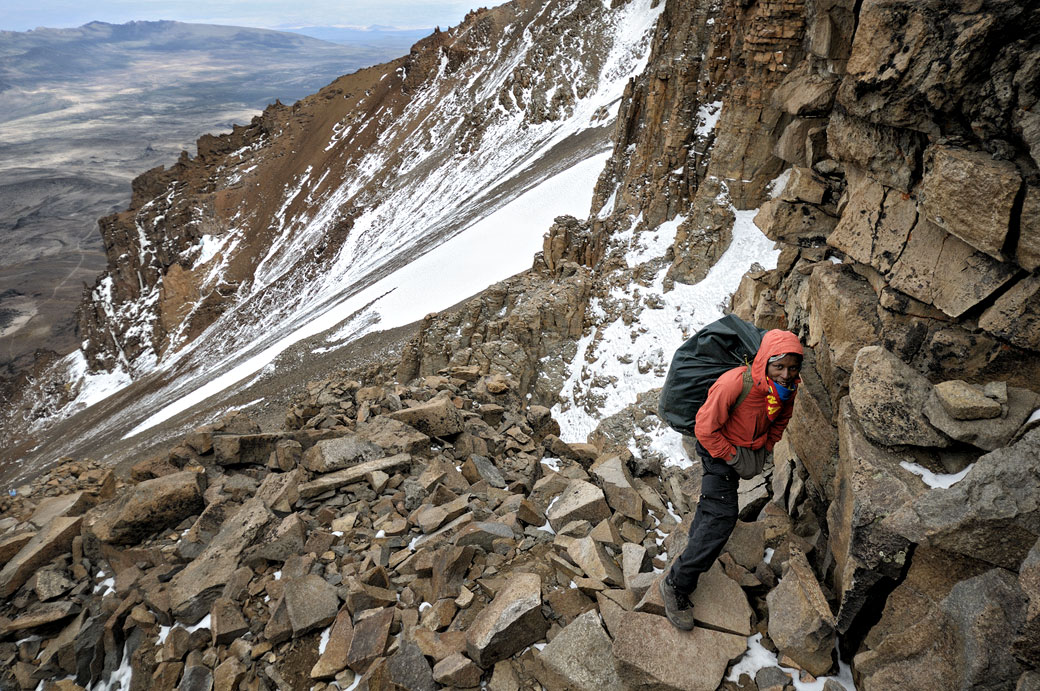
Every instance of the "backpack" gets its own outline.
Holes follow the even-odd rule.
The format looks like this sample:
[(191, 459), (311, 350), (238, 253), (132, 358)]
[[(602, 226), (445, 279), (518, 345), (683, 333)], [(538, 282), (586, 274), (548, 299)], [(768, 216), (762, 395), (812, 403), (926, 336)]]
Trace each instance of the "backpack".
[(765, 330), (730, 314), (703, 327), (676, 350), (659, 398), (658, 416), (677, 432), (694, 436), (696, 414), (705, 401), (710, 387), (723, 373), (745, 364), (742, 391), (734, 407), (742, 403), (752, 388), (751, 363), (759, 349)]

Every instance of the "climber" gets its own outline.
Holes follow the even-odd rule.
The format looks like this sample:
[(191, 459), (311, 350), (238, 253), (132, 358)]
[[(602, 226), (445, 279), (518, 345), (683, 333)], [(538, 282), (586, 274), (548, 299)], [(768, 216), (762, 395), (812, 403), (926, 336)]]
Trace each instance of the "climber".
[(791, 416), (804, 351), (796, 335), (785, 330), (770, 330), (764, 336), (751, 366), (752, 386), (742, 403), (736, 404), (742, 392), (746, 366), (735, 367), (724, 374), (710, 387), (706, 400), (697, 413), (695, 426), (696, 450), (703, 466), (701, 493), (685, 550), (674, 562), (666, 577), (658, 582), (668, 619), (679, 629), (688, 630), (694, 627), (694, 614), (690, 599), (701, 574), (708, 570), (721, 553), (735, 526), (738, 514), (738, 484), (741, 477), (749, 479), (762, 471), (766, 455), (780, 439)]

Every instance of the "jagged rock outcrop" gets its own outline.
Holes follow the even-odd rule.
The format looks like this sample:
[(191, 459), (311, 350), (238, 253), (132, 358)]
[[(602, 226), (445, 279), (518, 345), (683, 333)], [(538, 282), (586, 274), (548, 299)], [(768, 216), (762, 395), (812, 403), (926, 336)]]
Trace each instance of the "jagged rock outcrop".
[[(13, 553), (0, 645), (9, 680), (26, 689), (61, 672), (94, 683), (128, 651), (135, 676), (165, 687), (217, 678), (270, 688), (359, 681), (369, 687), (482, 684), (505, 689), (540, 683), (589, 687), (719, 688), (755, 632), (806, 678), (836, 672), (833, 635), (860, 688), (1024, 688), (1035, 679), (1039, 638), (1035, 428), (1038, 270), (1036, 77), (1040, 68), (1040, 10), (1026, 3), (784, 0), (729, 4), (667, 0), (661, 13), (646, 72), (627, 87), (616, 126), (614, 154), (600, 180), (589, 220), (557, 219), (531, 269), (423, 323), (400, 360), (376, 376), (346, 375), (314, 384), (289, 408), (283, 432), (201, 429), (167, 458), (138, 468), (139, 480), (203, 471), (209, 482), (200, 512), (117, 550), (95, 531), (42, 544), (27, 498), (11, 504), (0, 547)], [(661, 467), (662, 441), (653, 392), (605, 418), (588, 440), (565, 439), (550, 407), (570, 379), (569, 402), (595, 415), (610, 378), (590, 374), (608, 328), (620, 328), (639, 350), (639, 315), (662, 309), (661, 291), (703, 278), (734, 237), (731, 225), (752, 219), (780, 249), (775, 268), (752, 267), (729, 305), (742, 317), (797, 332), (809, 345), (794, 419), (765, 476), (741, 485), (741, 526), (694, 598), (696, 629), (680, 633), (664, 620), (655, 579), (681, 547), (699, 491), (699, 468)], [(587, 83), (539, 97), (530, 81), (557, 68), (532, 56), (496, 97), (503, 108), (522, 108), (530, 126), (565, 110)], [(451, 36), (435, 35), (415, 48), (401, 93), (415, 93), (441, 67), (458, 69), (476, 58)], [(667, 354), (610, 353), (641, 374), (667, 368)], [(469, 20), (474, 41), (494, 35), (500, 15), (482, 12)], [(271, 110), (268, 122), (292, 128), (301, 111)], [(16, 648), (12, 638), (38, 630), (48, 645)], [(142, 198), (165, 191), (159, 171), (141, 182)], [(758, 687), (787, 684), (781, 671), (762, 670)], [(193, 166), (204, 165), (221, 147), (207, 140)], [(104, 502), (81, 519), (85, 526), (117, 504)], [(457, 139), (463, 149), (482, 139), (475, 127)], [(186, 631), (209, 613), (209, 635)]]

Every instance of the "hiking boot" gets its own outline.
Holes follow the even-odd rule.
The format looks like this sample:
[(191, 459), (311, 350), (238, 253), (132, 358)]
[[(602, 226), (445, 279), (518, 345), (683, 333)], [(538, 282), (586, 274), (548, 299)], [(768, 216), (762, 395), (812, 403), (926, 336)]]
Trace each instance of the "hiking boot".
[(659, 581), (659, 589), (664, 605), (668, 620), (678, 629), (687, 630), (694, 628), (694, 621), (693, 608), (689, 598), (689, 594), (676, 591), (669, 575)]

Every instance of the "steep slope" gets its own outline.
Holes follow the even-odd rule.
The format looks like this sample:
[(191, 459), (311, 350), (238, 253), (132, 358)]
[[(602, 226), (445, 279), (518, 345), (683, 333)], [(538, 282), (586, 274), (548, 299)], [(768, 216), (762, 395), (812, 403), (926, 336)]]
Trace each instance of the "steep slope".
[(92, 285), (107, 263), (96, 220), (125, 207), (130, 199), (130, 181), (142, 171), (173, 159), (206, 132), (226, 131), (234, 121), (246, 121), (276, 99), (290, 102), (312, 93), (343, 73), (390, 59), (408, 51), (396, 37), (381, 45), (378, 32), (369, 32), (366, 45), (337, 45), (289, 33), (241, 27), (202, 25), (164, 21), (113, 25), (95, 21), (79, 28), (0, 32), (0, 163), (0, 240), (6, 250), (0, 260), (0, 388), (16, 371), (41, 368), (45, 356), (38, 348), (60, 356), (78, 348), (75, 313), (85, 284)]
[[(278, 430), (265, 433), (242, 411), (200, 428), (163, 453), (135, 464), (124, 489), (100, 468), (71, 462), (0, 504), (8, 543), (21, 547), (0, 576), (9, 636), (39, 629), (48, 641), (0, 648), (20, 686), (68, 673), (84, 684), (113, 677), (265, 687), (604, 688), (1029, 688), (1037, 682), (1040, 642), (1040, 465), (1035, 194), (1037, 131), (1030, 126), (1040, 59), (1040, 24), (1033, 5), (999, 2), (749, 2), (733, 8), (671, 0), (660, 13), (646, 70), (625, 89), (611, 154), (588, 219), (557, 218), (530, 270), (496, 284), (454, 310), (428, 316), (399, 359), (307, 384)], [(738, 531), (694, 595), (695, 630), (680, 634), (665, 621), (655, 585), (684, 538), (700, 492), (700, 467), (653, 413), (670, 343), (729, 309), (766, 327), (794, 329), (809, 345), (791, 424), (762, 477), (740, 484)], [(698, 55), (729, 65), (722, 84), (689, 67)], [(55, 554), (44, 576), (31, 573)]]
[(201, 138), (197, 158), (184, 157), (169, 169), (158, 168), (136, 179), (130, 209), (101, 220), (110, 267), (85, 302), (79, 318), (83, 347), (52, 370), (14, 411), (8, 429), (17, 434), (28, 424), (37, 430), (134, 382), (132, 391), (124, 391), (118, 419), (109, 418), (89, 433), (124, 434), (152, 414), (240, 364), (229, 384), (254, 374), (292, 343), (332, 326), (367, 306), (353, 327), (343, 326), (354, 338), (385, 322), (371, 296), (353, 303), (367, 288), (535, 185), (607, 148), (611, 113), (630, 77), (643, 69), (650, 29), (660, 11), (646, 2), (629, 2), (611, 9), (598, 2), (513, 3), (471, 15), (459, 26), (422, 40), (407, 57), (341, 78), (291, 107), (277, 105), (229, 135)]

